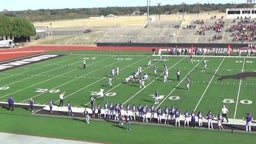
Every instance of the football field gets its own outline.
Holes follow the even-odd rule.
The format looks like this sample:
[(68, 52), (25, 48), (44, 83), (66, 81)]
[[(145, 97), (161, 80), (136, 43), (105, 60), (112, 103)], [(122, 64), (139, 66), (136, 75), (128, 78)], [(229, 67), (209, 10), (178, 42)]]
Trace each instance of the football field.
[[(217, 57), (203, 56), (193, 57), (192, 63), (188, 56), (164, 56), (162, 60), (157, 56), (153, 56), (148, 53), (135, 53), (129, 52), (110, 54), (112, 53), (91, 53), (87, 51), (80, 51), (71, 53), (62, 52), (48, 53), (50, 55), (62, 54), (62, 56), (26, 65), (0, 72), (0, 101), (6, 101), (10, 95), (14, 98), (15, 103), (29, 103), (30, 98), (34, 98), (36, 104), (47, 105), (50, 100), (53, 100), (55, 104), (59, 104), (59, 94), (65, 92), (64, 106), (70, 101), (73, 107), (80, 107), (89, 106), (89, 102), (90, 96), (98, 97), (100, 88), (104, 88), (104, 100), (96, 100), (95, 104), (103, 107), (105, 103), (122, 104), (126, 105), (129, 104), (139, 106), (140, 104), (149, 106), (153, 105), (157, 108), (176, 107), (183, 113), (187, 110), (196, 112), (201, 111), (205, 115), (210, 109), (216, 116), (219, 112), (224, 104), (229, 110), (229, 118), (242, 119), (246, 113), (253, 113), (256, 100), (254, 96), (256, 92), (255, 86), (256, 78), (256, 60), (252, 57)], [(150, 76), (145, 82), (145, 87), (141, 88), (137, 80), (133, 80), (128, 83), (123, 82), (125, 78), (137, 71), (140, 66), (142, 67), (142, 77), (145, 72)], [(111, 75), (111, 70), (117, 67), (120, 67), (120, 74), (113, 77), (111, 88), (108, 84), (108, 80)], [(169, 73), (168, 80), (164, 83), (163, 73), (164, 65), (166, 65)], [(154, 97), (155, 90), (158, 90), (160, 99), (158, 104), (154, 104)], [(189, 91), (186, 86), (186, 78), (188, 75), (191, 80)], [(181, 78), (177, 82), (176, 73), (179, 69), (181, 73)], [(208, 64), (206, 70), (204, 70), (203, 60), (206, 60)], [(83, 70), (83, 59), (86, 59), (87, 67)], [(147, 66), (149, 60), (152, 60), (152, 66)], [(154, 74), (154, 66), (157, 66), (157, 74)]]

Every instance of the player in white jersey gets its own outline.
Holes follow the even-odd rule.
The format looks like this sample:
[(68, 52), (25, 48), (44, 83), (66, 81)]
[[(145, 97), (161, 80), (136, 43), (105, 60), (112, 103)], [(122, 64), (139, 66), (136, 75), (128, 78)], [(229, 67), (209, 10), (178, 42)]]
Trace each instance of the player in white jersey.
[(120, 69), (118, 65), (116, 68), (116, 72), (115, 72), (117, 76), (119, 75), (120, 71)]
[(143, 79), (146, 80), (149, 78), (148, 74), (146, 73), (144, 73)]
[(112, 79), (113, 78), (109, 77), (108, 82), (109, 87), (112, 87)]
[(164, 73), (164, 81), (165, 83), (168, 79), (168, 70), (165, 70)]
[(187, 126), (189, 126), (190, 119), (190, 115), (188, 111), (187, 110), (184, 114), (185, 119), (184, 120), (184, 127)]
[(154, 65), (154, 69), (152, 70), (154, 70), (154, 74), (157, 75), (157, 67), (158, 66)]
[(115, 74), (115, 70), (116, 69), (112, 68), (111, 73), (112, 78), (114, 78)]
[(159, 104), (159, 95), (158, 90), (155, 90), (155, 93), (154, 98), (155, 100), (154, 104)]
[(205, 71), (207, 68), (207, 60), (203, 60), (204, 68)]
[(147, 65), (148, 67), (152, 66), (152, 60), (149, 60)]
[(143, 78), (141, 78), (139, 79), (140, 87), (140, 88), (144, 88), (145, 86), (145, 82)]
[(180, 70), (177, 70), (176, 74), (177, 78), (177, 81), (180, 81)]
[(188, 75), (186, 78), (186, 86), (188, 91), (190, 88), (190, 81), (191, 83), (190, 78)]
[(86, 58), (83, 58), (83, 69), (86, 69)]
[(99, 95), (101, 100), (104, 100), (104, 89), (102, 88), (100, 88)]

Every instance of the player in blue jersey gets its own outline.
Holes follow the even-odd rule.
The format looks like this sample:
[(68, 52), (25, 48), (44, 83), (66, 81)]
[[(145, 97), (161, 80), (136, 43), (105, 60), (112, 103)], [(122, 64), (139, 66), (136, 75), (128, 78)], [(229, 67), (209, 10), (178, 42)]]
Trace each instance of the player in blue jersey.
[(190, 116), (189, 111), (187, 109), (184, 114), (184, 119), (185, 117), (184, 122), (184, 127), (188, 126), (189, 128)]
[(168, 124), (169, 118), (169, 110), (167, 106), (166, 106), (164, 110), (164, 116), (165, 122), (163, 123)]
[(176, 110), (174, 106), (172, 106), (172, 109), (171, 107), (169, 114), (170, 112), (170, 123), (174, 125), (175, 123), (175, 112)]
[(11, 95), (8, 99), (8, 110), (9, 110), (13, 111), (14, 109), (14, 100), (12, 96)]
[(68, 114), (68, 116), (73, 116), (72, 107), (71, 103), (69, 101), (67, 104)]
[(109, 114), (109, 107), (108, 103), (105, 103), (104, 106), (104, 118), (108, 118)]
[(176, 107), (175, 114), (175, 126), (180, 126), (180, 115), (181, 113), (179, 109), (177, 108)]
[(142, 116), (143, 120), (141, 121), (145, 122), (148, 122), (147, 114), (148, 112), (148, 106), (147, 105), (143, 107), (142, 110)]
[(207, 115), (208, 125), (208, 129), (213, 129), (213, 123), (214, 115), (210, 110)]
[(154, 117), (155, 113), (155, 108), (153, 104), (150, 109), (151, 114), (150, 119), (151, 122)]
[(34, 99), (32, 97), (29, 102), (31, 112), (33, 113), (34, 111)]
[(246, 130), (247, 132), (251, 132), (251, 127), (253, 118), (251, 114), (249, 113), (247, 113), (246, 116), (245, 121), (246, 119)]
[(53, 110), (53, 101), (51, 99), (49, 102), (49, 109), (50, 113), (53, 113), (52, 108)]
[(97, 118), (99, 118), (100, 120), (102, 112), (102, 108), (101, 105), (98, 104), (97, 109)]
[(203, 115), (201, 111), (199, 111), (197, 115), (198, 119), (198, 126), (201, 127), (203, 126)]
[(195, 122), (196, 116), (194, 110), (191, 114), (191, 118), (190, 123), (191, 123), (191, 127), (195, 127)]
[(161, 107), (160, 106), (157, 110), (157, 122), (160, 123), (161, 123), (162, 111)]
[(223, 116), (222, 113), (219, 113), (217, 117), (218, 129), (220, 130), (224, 129), (222, 124), (223, 120)]

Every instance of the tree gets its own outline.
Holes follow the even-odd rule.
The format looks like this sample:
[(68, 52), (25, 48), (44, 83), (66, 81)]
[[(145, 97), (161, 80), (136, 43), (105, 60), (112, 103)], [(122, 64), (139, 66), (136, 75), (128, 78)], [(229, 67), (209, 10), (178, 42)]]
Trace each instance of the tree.
[(0, 16), (0, 36), (7, 38), (10, 38), (15, 40), (16, 41), (30, 41), (30, 36), (34, 36), (36, 33), (36, 31), (34, 25), (27, 19), (18, 17), (14, 17)]

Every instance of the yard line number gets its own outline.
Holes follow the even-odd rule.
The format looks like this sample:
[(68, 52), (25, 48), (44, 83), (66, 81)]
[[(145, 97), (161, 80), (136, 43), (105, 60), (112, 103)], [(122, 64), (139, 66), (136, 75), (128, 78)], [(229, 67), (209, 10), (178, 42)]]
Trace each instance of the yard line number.
[[(227, 98), (222, 101), (224, 103), (230, 104), (235, 103), (235, 100), (233, 99), (229, 99)], [(240, 100), (240, 103), (243, 104), (247, 104), (248, 105), (254, 103), (250, 100), (246, 99), (244, 100)]]
[(133, 59), (131, 58), (116, 58), (116, 60), (121, 61), (125, 61), (123, 60), (129, 61)]
[[(169, 96), (169, 100), (179, 100), (180, 98), (180, 96)], [(159, 95), (158, 98), (160, 100), (164, 98), (166, 96), (164, 95)], [(155, 98), (155, 95), (153, 94), (149, 95), (153, 98)]]
[[(114, 92), (106, 92), (108, 93), (104, 93), (104, 95), (109, 97), (116, 96), (116, 93)], [(95, 91), (91, 91), (91, 95), (93, 96), (97, 96), (100, 95), (99, 92)]]
[(41, 88), (37, 88), (35, 92), (40, 93), (57, 93), (61, 91), (58, 89), (51, 89)]

